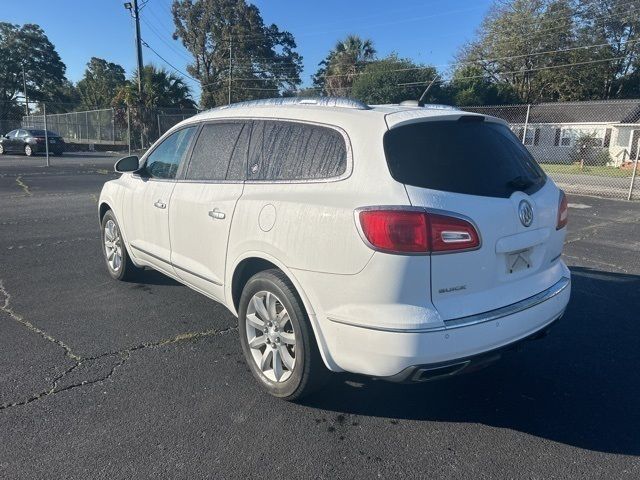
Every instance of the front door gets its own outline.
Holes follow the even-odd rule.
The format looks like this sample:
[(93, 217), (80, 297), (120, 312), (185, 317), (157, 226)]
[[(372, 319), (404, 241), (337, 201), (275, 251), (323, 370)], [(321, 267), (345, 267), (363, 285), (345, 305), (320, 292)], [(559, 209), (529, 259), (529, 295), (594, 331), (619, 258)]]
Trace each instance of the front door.
[(251, 124), (247, 122), (217, 121), (203, 125), (195, 145), (185, 173), (185, 179), (177, 183), (172, 195), (169, 216), (171, 239), (171, 260), (177, 275), (189, 284), (223, 302), (227, 246), (230, 227), (237, 202), (242, 195), (246, 170), (246, 160)]
[(170, 263), (169, 213), (171, 197), (175, 186), (175, 179), (197, 127), (192, 126), (175, 131), (154, 148), (146, 158), (143, 169), (132, 178), (132, 187), (128, 192), (128, 198), (124, 199), (125, 206), (124, 211), (125, 230), (134, 256), (149, 263), (158, 269), (167, 273), (175, 274)]

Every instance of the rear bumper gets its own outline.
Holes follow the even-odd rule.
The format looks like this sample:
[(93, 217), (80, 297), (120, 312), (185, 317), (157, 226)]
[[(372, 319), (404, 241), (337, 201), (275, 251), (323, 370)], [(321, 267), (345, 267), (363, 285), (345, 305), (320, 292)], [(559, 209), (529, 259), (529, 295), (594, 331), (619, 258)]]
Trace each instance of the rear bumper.
[(397, 383), (418, 383), (440, 379), (456, 375), (468, 373), (479, 370), (491, 364), (500, 359), (505, 352), (516, 349), (525, 342), (540, 339), (546, 336), (551, 328), (556, 324), (561, 317), (559, 317), (551, 323), (540, 330), (522, 339), (499, 348), (473, 356), (437, 364), (420, 365), (416, 365), (408, 367), (396, 375), (380, 378), (384, 380)]
[(479, 355), (490, 353), (543, 331), (563, 314), (569, 300), (571, 287), (569, 277), (562, 277), (558, 282), (549, 288), (531, 297), (511, 305), (477, 315), (449, 320), (440, 325), (422, 329), (405, 330), (369, 328), (342, 323), (333, 319), (331, 354), (336, 363), (344, 370), (378, 377), (388, 377), (392, 380), (406, 381), (419, 370), (425, 371), (431, 367), (438, 368), (447, 367), (446, 374), (452, 374), (472, 364), (469, 360)]

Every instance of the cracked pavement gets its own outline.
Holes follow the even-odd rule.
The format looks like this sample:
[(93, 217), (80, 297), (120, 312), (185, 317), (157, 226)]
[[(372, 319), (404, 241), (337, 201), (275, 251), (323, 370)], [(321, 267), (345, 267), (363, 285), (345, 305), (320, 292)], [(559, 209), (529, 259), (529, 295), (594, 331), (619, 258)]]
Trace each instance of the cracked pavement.
[(96, 209), (97, 196), (116, 158), (106, 154), (53, 156), (51, 168), (43, 168), (43, 157), (0, 156), (0, 478), (147, 478), (151, 477), (244, 478), (268, 474), (296, 478), (442, 477), (447, 478), (640, 478), (640, 374), (636, 366), (640, 361), (640, 204), (570, 195), (570, 224), (565, 257), (573, 272), (573, 296), (567, 314), (546, 339), (528, 343), (488, 369), (462, 377), (421, 385), (396, 385), (352, 375), (337, 375), (322, 392), (300, 404), (289, 404), (262, 394), (245, 366), (237, 336), (236, 321), (225, 308), (155, 272), (146, 272), (137, 284), (112, 281), (102, 265)]

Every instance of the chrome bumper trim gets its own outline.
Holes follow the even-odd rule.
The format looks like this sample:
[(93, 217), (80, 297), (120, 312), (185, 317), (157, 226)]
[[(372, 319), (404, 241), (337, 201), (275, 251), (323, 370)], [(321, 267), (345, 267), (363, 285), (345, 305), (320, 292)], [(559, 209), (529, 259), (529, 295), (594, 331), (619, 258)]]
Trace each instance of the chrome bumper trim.
[(521, 301), (502, 307), (482, 313), (443, 321), (444, 325), (429, 327), (404, 329), (400, 328), (389, 327), (367, 326), (351, 322), (347, 320), (333, 317), (329, 317), (329, 320), (338, 323), (373, 330), (401, 333), (422, 333), (449, 330), (470, 326), (492, 321), (518, 313), (540, 304), (558, 295), (562, 292), (570, 285), (571, 281), (569, 277), (562, 277), (559, 281), (547, 289)]

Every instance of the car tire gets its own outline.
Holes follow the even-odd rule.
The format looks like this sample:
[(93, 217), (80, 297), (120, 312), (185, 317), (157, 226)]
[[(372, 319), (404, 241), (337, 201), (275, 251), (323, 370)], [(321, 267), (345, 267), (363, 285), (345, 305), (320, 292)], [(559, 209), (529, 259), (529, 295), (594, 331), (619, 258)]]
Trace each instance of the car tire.
[(239, 303), (239, 335), (245, 359), (253, 375), (261, 386), (273, 396), (290, 401), (298, 400), (310, 394), (326, 383), (329, 375), (320, 354), (311, 325), (300, 298), (291, 282), (282, 271), (275, 269), (261, 271), (249, 279), (244, 288)]
[(33, 156), (34, 152), (31, 146), (29, 145), (25, 145), (24, 148), (24, 154), (29, 157)]
[(103, 217), (101, 224), (101, 230), (102, 250), (108, 272), (111, 277), (117, 280), (125, 281), (134, 279), (141, 269), (136, 267), (131, 260), (124, 243), (120, 228), (111, 210), (108, 210)]
[(0, 142), (0, 155), (4, 155), (5, 151), (4, 147)]

